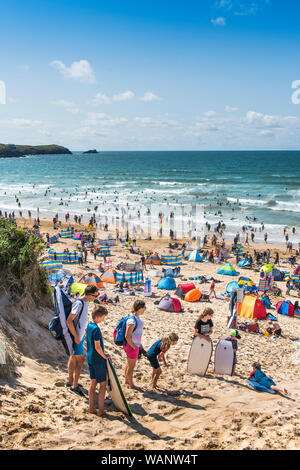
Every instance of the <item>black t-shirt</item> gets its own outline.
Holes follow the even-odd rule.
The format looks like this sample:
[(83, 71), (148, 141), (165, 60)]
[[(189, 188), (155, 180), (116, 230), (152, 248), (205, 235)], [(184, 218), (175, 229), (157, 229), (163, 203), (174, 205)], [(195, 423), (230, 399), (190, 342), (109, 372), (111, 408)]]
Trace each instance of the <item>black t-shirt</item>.
[(196, 321), (195, 328), (197, 331), (198, 329), (198, 333), (202, 335), (207, 335), (212, 327), (213, 327), (213, 323), (211, 319), (210, 319), (205, 322), (203, 320), (199, 319)]

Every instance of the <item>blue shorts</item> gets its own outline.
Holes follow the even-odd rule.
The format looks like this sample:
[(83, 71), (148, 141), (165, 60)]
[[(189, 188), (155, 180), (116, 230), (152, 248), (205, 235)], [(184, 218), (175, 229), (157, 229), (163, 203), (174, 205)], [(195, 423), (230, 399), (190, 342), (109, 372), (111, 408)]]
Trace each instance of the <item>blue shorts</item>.
[(78, 344), (74, 342), (74, 350), (73, 355), (84, 355), (85, 351), (84, 350), (83, 341), (84, 343), (84, 336), (79, 344)]
[(107, 377), (107, 369), (106, 362), (107, 361), (103, 360), (103, 365), (102, 363), (98, 364), (92, 364), (88, 363), (90, 375), (90, 379), (96, 379), (97, 384), (98, 383), (105, 382)]
[(151, 357), (147, 356), (150, 363), (153, 368), (156, 369), (160, 368), (160, 365), (157, 357)]

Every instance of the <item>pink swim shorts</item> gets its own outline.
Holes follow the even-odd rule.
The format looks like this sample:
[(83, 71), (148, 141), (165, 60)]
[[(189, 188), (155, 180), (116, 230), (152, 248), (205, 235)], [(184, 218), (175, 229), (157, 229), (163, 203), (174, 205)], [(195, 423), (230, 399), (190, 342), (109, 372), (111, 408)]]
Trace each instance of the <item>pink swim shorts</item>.
[(139, 350), (140, 349), (137, 345), (134, 350), (127, 342), (126, 345), (123, 346), (124, 350), (125, 351), (128, 358), (131, 359), (136, 359), (138, 358)]

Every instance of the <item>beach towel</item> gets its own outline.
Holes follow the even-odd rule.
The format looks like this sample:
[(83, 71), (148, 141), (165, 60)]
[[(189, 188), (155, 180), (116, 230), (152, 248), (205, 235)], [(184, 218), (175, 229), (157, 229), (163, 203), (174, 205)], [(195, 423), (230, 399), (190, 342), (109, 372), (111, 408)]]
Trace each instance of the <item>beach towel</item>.
[(275, 391), (260, 384), (254, 380), (248, 380), (247, 378), (247, 382), (254, 390), (273, 394), (277, 393)]

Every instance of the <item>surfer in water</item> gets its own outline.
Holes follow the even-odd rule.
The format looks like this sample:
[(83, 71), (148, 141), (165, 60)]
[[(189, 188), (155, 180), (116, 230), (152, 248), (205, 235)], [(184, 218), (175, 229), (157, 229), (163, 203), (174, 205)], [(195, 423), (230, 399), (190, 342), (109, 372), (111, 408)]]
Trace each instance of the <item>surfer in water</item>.
[(159, 362), (161, 360), (163, 360), (165, 368), (169, 365), (166, 363), (165, 356), (166, 352), (170, 349), (171, 346), (177, 344), (178, 340), (178, 335), (172, 332), (168, 337), (164, 337), (156, 342), (151, 346), (147, 352), (147, 357), (153, 369), (152, 374), (152, 385), (153, 389), (157, 389), (157, 382), (162, 372)]
[(214, 311), (210, 308), (209, 307), (204, 309), (204, 310), (200, 315), (197, 320), (194, 329), (194, 336), (198, 336), (200, 338), (204, 339), (209, 342), (211, 342), (212, 341), (210, 337), (211, 333), (212, 335), (213, 327), (212, 317), (214, 313)]

